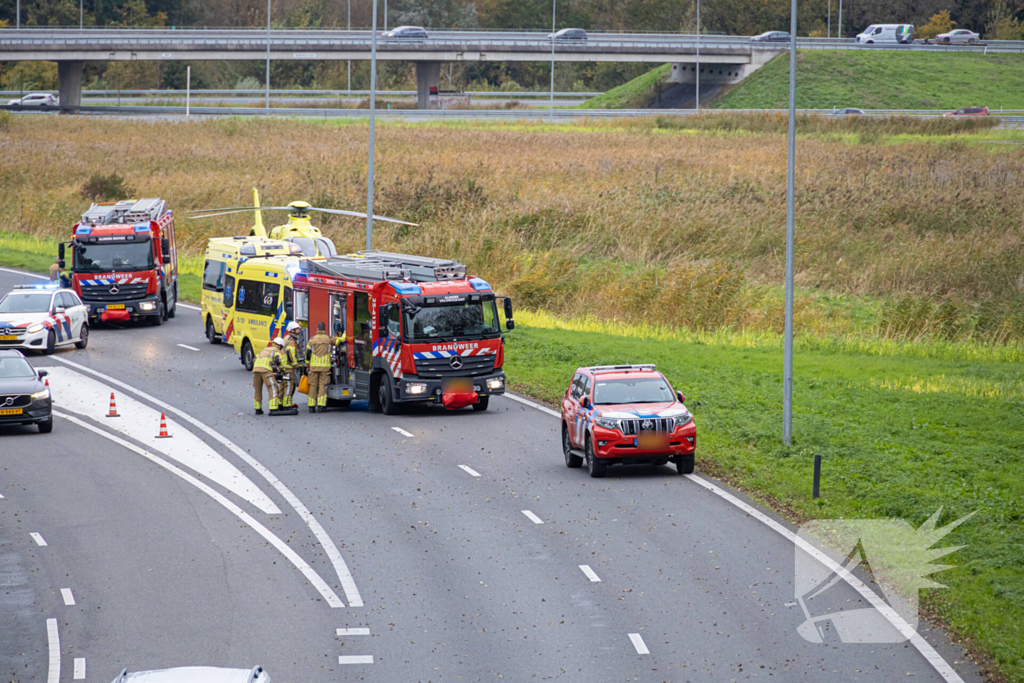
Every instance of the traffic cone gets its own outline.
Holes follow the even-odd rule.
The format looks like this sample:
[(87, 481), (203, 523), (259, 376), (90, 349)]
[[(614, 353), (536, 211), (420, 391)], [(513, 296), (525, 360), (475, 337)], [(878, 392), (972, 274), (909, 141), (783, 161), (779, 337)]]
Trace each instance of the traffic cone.
[(114, 393), (111, 391), (109, 409), (108, 413), (105, 417), (112, 418), (120, 417), (116, 409)]
[(161, 412), (160, 427), (160, 431), (157, 438), (171, 438), (171, 436), (168, 432), (165, 415)]
[(49, 388), (50, 385), (49, 384), (48, 378), (44, 378), (44, 386), (48, 388)]

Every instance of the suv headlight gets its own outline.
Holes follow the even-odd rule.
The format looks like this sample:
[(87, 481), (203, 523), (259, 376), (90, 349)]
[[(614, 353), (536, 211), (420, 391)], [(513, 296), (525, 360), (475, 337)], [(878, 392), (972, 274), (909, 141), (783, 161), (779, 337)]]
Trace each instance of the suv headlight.
[(596, 425), (606, 429), (621, 430), (621, 421), (617, 419), (602, 417), (598, 417), (594, 420)]
[(44, 329), (44, 325), (41, 323), (37, 323), (29, 326), (26, 331), (29, 334), (34, 334), (39, 332)]
[(42, 399), (50, 397), (50, 390), (47, 388), (42, 390), (31, 395), (31, 399), (34, 400)]
[(673, 428), (685, 426), (693, 422), (693, 416), (689, 413), (685, 413), (685, 414), (677, 416), (673, 418), (674, 422), (674, 426)]

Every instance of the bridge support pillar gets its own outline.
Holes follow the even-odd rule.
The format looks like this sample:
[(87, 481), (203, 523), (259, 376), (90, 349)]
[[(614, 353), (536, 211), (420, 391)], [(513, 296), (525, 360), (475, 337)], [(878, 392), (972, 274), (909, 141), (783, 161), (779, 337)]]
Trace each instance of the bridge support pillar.
[(428, 62), (420, 61), (416, 63), (417, 89), (417, 108), (422, 110), (438, 108), (436, 100), (431, 107), (430, 94), (431, 87), (436, 92), (439, 86), (440, 76), (440, 62)]
[(62, 114), (71, 114), (78, 113), (81, 102), (81, 95), (83, 76), (83, 61), (58, 61), (58, 75), (59, 101)]

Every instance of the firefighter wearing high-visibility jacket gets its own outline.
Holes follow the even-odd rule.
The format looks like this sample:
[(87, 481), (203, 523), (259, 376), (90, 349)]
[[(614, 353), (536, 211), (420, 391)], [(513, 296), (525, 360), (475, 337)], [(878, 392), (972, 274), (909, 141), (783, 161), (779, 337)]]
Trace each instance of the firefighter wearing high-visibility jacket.
[(266, 387), (269, 401), (269, 409), (272, 415), (279, 410), (280, 399), (275, 374), (280, 371), (281, 361), (281, 347), (284, 341), (279, 337), (273, 340), (256, 358), (253, 364), (253, 370), (254, 406), (256, 415), (263, 415), (262, 404), (262, 395), (264, 386)]
[(308, 365), (308, 381), (309, 387), (307, 403), (310, 412), (326, 412), (327, 396), (327, 389), (330, 379), (332, 346), (342, 340), (338, 337), (331, 337), (326, 334), (326, 324), (318, 321), (317, 328), (317, 334), (308, 341), (306, 349), (306, 357)]
[(301, 355), (298, 348), (298, 336), (302, 326), (294, 321), (288, 324), (282, 355), (282, 365), (283, 378), (278, 387), (281, 398), (281, 404), (283, 408), (294, 408), (294, 396), (301, 374), (304, 359)]

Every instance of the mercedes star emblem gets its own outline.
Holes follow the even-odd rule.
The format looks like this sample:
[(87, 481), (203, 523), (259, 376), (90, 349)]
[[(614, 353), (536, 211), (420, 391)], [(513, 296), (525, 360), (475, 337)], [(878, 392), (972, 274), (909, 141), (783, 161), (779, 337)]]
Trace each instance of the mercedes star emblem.
[(642, 423), (642, 428), (646, 430), (649, 430), (653, 429), (654, 425), (653, 421), (648, 419), (649, 420), (644, 420)]
[(460, 355), (451, 356), (449, 361), (450, 367), (457, 370), (462, 368), (463, 364), (463, 360)]
[(117, 294), (119, 291), (118, 285), (114, 284), (108, 290), (110, 294)]

